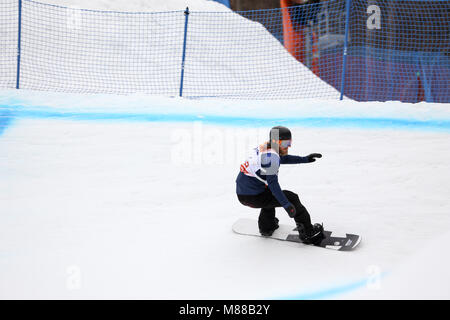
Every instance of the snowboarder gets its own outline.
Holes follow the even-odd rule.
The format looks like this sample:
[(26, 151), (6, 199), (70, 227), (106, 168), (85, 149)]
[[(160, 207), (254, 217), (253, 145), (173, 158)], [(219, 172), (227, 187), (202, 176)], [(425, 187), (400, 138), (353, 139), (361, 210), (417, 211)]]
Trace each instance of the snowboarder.
[(261, 208), (258, 220), (258, 225), (261, 235), (266, 236), (271, 236), (275, 230), (279, 227), (278, 220), (275, 215), (275, 207), (282, 207), (286, 210), (289, 216), (295, 220), (299, 234), (300, 240), (308, 244), (313, 244), (323, 239), (323, 226), (317, 223), (312, 225), (309, 213), (301, 203), (297, 194), (288, 190), (281, 190), (278, 180), (278, 172), (280, 164), (310, 163), (323, 156), (318, 153), (313, 153), (305, 157), (288, 155), (288, 149), (291, 145), (292, 141), (292, 135), (288, 128), (281, 126), (277, 126), (270, 129), (269, 141), (253, 149), (246, 161), (240, 167), (240, 172), (236, 180), (236, 191), (238, 199), (243, 205), (255, 208)]

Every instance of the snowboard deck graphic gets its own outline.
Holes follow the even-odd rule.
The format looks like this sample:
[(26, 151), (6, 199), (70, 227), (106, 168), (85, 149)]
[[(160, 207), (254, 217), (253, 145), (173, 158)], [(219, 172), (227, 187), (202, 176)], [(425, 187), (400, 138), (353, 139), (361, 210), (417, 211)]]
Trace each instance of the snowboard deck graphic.
[[(296, 226), (295, 227), (283, 224), (279, 224), (279, 228), (270, 236), (263, 236), (260, 234), (257, 221), (252, 219), (239, 219), (233, 224), (232, 228), (234, 232), (243, 235), (257, 236), (258, 237), (269, 238), (286, 241), (302, 243), (299, 238)], [(318, 244), (310, 245), (341, 251), (349, 251), (354, 249), (361, 242), (361, 236), (353, 234), (337, 234), (337, 232), (328, 231), (324, 231), (325, 238)]]

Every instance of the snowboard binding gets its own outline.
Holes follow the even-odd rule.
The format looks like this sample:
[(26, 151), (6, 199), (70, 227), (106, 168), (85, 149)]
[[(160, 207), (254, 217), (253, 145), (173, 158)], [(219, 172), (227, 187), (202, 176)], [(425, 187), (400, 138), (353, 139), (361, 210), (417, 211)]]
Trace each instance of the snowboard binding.
[(298, 223), (300, 224), (297, 224), (297, 230), (299, 234), (299, 237), (302, 242), (306, 244), (310, 244), (317, 245), (325, 238), (323, 224), (315, 223), (309, 231), (307, 231), (303, 224)]

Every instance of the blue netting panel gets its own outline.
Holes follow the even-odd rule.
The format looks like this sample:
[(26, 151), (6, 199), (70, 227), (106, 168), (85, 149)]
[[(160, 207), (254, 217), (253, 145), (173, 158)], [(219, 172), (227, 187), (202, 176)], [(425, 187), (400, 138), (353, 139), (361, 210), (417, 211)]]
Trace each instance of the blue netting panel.
[(2, 0), (0, 3), (0, 88), (15, 88), (16, 86), (17, 61), (18, 39), (18, 0)]
[(350, 23), (349, 50), (346, 90), (347, 95), (358, 100), (397, 100), (411, 102), (424, 101), (435, 102), (450, 102), (450, 1), (404, 1), (380, 0), (376, 1), (358, 0), (352, 0)]
[(156, 94), (174, 95), (178, 92), (181, 57), (183, 40), (184, 17), (182, 12), (152, 13), (128, 13), (95, 11), (61, 7), (24, 0), (22, 15), (22, 47), (20, 88), (57, 91), (92, 93), (117, 93), (146, 92)]

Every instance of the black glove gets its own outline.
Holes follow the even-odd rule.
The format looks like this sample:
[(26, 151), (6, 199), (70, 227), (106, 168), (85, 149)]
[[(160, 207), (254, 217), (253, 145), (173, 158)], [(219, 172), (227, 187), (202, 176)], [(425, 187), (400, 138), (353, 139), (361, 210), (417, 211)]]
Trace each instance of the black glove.
[(321, 158), (322, 156), (321, 154), (317, 153), (313, 153), (307, 156), (309, 162), (313, 162), (317, 160), (314, 158)]
[(292, 218), (295, 217), (296, 213), (296, 210), (294, 206), (290, 203), (289, 204), (289, 205), (285, 207), (285, 209), (290, 217)]

